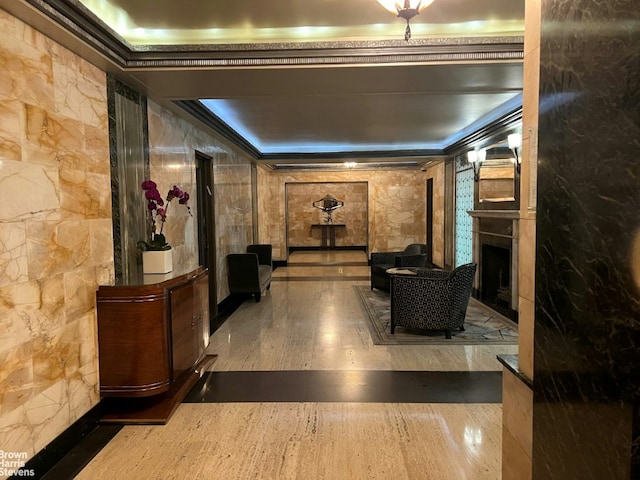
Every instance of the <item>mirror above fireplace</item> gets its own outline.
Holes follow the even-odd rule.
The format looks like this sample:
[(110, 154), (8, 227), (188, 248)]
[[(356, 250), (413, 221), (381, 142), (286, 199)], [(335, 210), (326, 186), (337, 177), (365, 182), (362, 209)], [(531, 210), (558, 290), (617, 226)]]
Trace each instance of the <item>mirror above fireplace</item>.
[(479, 193), (479, 202), (504, 202), (515, 201), (515, 189), (513, 164), (504, 162), (494, 161), (484, 163), (480, 170), (480, 178), (478, 183)]
[(511, 152), (506, 141), (487, 147), (486, 152), (486, 158), (481, 164), (479, 169), (478, 192), (478, 202), (483, 203), (510, 202), (516, 201), (515, 174), (513, 153)]

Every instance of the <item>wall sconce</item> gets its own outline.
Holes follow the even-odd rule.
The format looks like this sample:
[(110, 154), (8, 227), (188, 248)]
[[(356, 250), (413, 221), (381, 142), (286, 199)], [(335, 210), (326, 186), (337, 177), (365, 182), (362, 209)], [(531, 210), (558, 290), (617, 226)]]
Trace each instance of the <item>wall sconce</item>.
[(467, 161), (473, 166), (474, 172), (474, 181), (479, 183), (480, 175), (479, 177), (481, 163), (485, 161), (486, 157), (486, 149), (482, 149), (478, 150), (472, 150), (467, 153)]
[(512, 151), (514, 155), (514, 162), (515, 168), (517, 173), (520, 174), (521, 170), (521, 158), (519, 154), (519, 151), (522, 145), (522, 135), (519, 133), (513, 133), (508, 135), (508, 146)]

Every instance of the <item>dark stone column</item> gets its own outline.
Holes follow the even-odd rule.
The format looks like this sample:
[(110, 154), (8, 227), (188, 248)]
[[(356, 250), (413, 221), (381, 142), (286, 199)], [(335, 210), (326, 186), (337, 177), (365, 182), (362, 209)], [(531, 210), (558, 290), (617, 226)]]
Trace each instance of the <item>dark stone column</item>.
[(640, 213), (640, 3), (636, 0), (542, 0), (536, 275), (533, 434), (533, 479), (596, 480), (639, 478), (634, 474), (638, 461), (638, 396), (640, 392)]

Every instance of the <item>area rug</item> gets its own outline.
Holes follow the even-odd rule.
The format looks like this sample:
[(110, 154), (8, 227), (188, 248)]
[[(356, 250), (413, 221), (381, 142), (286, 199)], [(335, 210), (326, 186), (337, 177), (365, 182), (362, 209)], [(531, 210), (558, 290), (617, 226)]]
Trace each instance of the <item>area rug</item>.
[(403, 327), (396, 327), (394, 335), (390, 334), (390, 298), (388, 293), (376, 289), (372, 291), (369, 286), (354, 286), (366, 312), (367, 322), (374, 344), (383, 345), (458, 345), (462, 344), (503, 345), (518, 344), (517, 324), (482, 304), (478, 300), (471, 298), (467, 309), (465, 321), (465, 331), (453, 330), (451, 339), (446, 339), (443, 332), (428, 331), (407, 329)]

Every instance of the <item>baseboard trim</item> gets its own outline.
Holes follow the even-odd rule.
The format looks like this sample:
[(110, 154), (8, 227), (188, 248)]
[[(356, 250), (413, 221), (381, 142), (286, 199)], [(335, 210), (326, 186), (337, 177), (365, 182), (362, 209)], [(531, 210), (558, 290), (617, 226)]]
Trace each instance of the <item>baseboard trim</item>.
[(211, 335), (220, 328), (229, 317), (244, 301), (246, 297), (234, 295), (230, 295), (218, 304), (218, 314), (211, 318), (210, 325), (210, 335)]
[[(22, 475), (19, 473), (11, 477), (11, 479), (26, 478), (42, 478), (58, 463), (70, 452), (88, 435), (97, 427), (103, 412), (103, 406), (101, 401), (86, 413), (53, 440), (45, 447), (37, 453), (20, 469)], [(33, 471), (36, 475), (28, 476)]]

